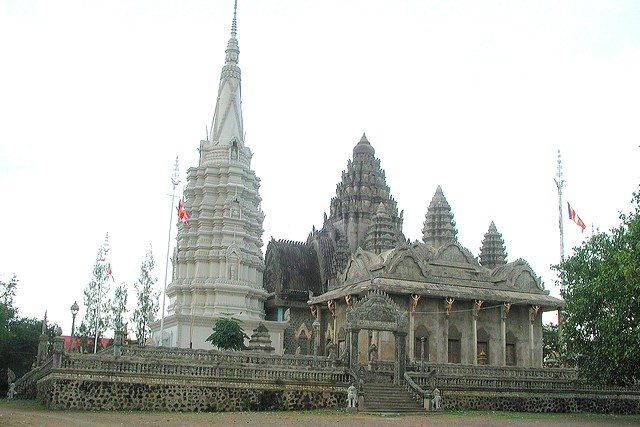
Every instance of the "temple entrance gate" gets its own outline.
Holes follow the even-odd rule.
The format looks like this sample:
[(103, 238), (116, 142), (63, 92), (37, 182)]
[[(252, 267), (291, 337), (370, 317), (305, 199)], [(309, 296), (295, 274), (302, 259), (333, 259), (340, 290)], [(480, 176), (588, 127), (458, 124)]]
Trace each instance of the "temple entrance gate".
[(388, 331), (393, 333), (395, 342), (394, 383), (400, 383), (406, 370), (406, 337), (408, 333), (408, 320), (407, 315), (403, 313), (398, 305), (385, 293), (379, 290), (372, 290), (363, 298), (355, 303), (352, 308), (346, 312), (346, 326), (349, 336), (349, 366), (354, 373), (359, 374), (358, 348), (358, 336), (361, 329), (377, 331)]

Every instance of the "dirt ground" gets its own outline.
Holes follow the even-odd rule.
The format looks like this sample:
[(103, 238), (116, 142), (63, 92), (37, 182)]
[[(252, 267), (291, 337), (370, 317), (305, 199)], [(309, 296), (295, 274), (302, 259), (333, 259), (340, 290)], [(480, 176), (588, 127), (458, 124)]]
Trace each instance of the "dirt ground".
[(461, 411), (407, 415), (355, 414), (348, 414), (343, 411), (257, 412), (213, 413), (137, 412), (115, 411), (51, 411), (32, 401), (8, 401), (4, 398), (0, 403), (0, 426), (205, 426), (269, 426), (288, 427), (309, 426), (313, 427), (340, 426), (482, 426), (490, 427), (513, 426), (640, 426), (640, 416), (625, 416), (590, 414), (537, 414), (473, 411)]

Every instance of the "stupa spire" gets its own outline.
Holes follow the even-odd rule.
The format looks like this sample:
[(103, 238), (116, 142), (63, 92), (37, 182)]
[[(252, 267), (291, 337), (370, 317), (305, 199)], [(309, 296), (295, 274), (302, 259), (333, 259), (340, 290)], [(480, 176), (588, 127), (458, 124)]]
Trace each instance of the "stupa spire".
[(240, 52), (237, 37), (237, 0), (234, 3), (234, 10), (231, 28), (231, 35), (225, 51), (225, 64), (222, 69), (217, 100), (211, 128), (208, 137), (208, 141), (215, 146), (233, 146), (240, 147), (244, 145), (243, 137), (244, 133), (241, 105), (241, 71), (238, 65)]
[(505, 264), (507, 256), (502, 236), (498, 231), (493, 221), (492, 221), (487, 232), (484, 237), (480, 251), (480, 264), (485, 267), (492, 269)]
[(441, 246), (445, 243), (452, 242), (457, 240), (457, 231), (451, 208), (444, 195), (440, 186), (438, 186), (428, 208), (425, 218), (423, 230), (423, 241), (437, 248)]

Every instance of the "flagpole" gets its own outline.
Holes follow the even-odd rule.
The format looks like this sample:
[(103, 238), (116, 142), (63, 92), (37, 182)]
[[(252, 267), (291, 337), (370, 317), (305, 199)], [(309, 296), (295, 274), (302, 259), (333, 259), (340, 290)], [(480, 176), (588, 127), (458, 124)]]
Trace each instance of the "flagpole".
[(563, 217), (563, 204), (562, 191), (566, 182), (563, 178), (563, 171), (560, 150), (558, 150), (557, 161), (557, 175), (554, 180), (556, 184), (558, 193), (559, 220), (560, 244), (560, 259), (562, 263), (565, 257), (564, 250), (564, 240)]
[(178, 156), (176, 156), (173, 172), (171, 179), (172, 185), (172, 195), (170, 213), (170, 219), (168, 237), (165, 271), (162, 303), (162, 307), (160, 329), (160, 335), (158, 343), (160, 347), (163, 343), (164, 319), (165, 313), (165, 304), (168, 275), (168, 270), (170, 251), (171, 235), (173, 220), (173, 212), (176, 186), (180, 183), (179, 176)]
[[(97, 347), (99, 335), (100, 306), (101, 304), (103, 278), (102, 280), (102, 276), (98, 284), (98, 298), (96, 310), (95, 334), (94, 347), (94, 355), (97, 351)], [(106, 257), (109, 250), (108, 235), (108, 231), (103, 245), (104, 251), (103, 257), (99, 261), (106, 261)]]

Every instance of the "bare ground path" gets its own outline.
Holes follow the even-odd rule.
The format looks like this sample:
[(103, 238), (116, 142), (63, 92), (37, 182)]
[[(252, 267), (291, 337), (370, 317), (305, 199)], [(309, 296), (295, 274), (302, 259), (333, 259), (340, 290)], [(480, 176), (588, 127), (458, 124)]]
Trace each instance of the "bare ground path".
[(118, 411), (49, 411), (35, 401), (8, 401), (4, 398), (0, 403), (0, 426), (192, 426), (267, 426), (290, 427), (307, 426), (314, 427), (337, 426), (481, 426), (491, 427), (512, 426), (640, 426), (640, 415), (626, 416), (591, 414), (540, 414), (475, 411), (461, 411), (407, 415), (347, 414), (343, 411), (253, 412), (215, 413), (138, 412)]

